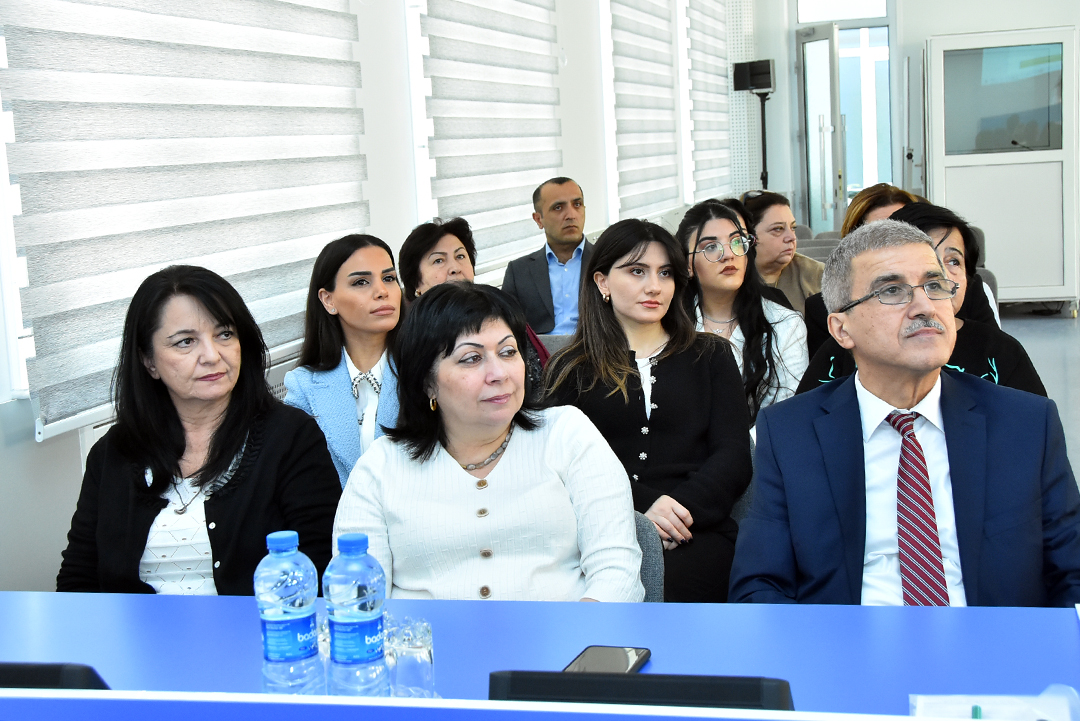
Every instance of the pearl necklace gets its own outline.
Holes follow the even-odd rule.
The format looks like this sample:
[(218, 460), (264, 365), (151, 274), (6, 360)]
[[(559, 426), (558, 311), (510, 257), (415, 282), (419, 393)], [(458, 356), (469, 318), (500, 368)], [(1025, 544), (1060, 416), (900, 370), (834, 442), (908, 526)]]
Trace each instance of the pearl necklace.
[(486, 467), (502, 455), (506, 448), (512, 435), (513, 429), (513, 424), (511, 424), (506, 436), (500, 446), (485, 460), (479, 463), (469, 464), (460, 464), (463, 469), (467, 471), (471, 471)]

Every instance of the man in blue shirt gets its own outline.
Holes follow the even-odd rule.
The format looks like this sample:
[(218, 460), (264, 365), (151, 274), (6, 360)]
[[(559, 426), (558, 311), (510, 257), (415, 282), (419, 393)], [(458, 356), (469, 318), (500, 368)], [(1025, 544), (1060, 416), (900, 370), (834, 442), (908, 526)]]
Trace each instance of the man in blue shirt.
[(584, 239), (585, 206), (580, 186), (570, 178), (558, 177), (545, 181), (533, 193), (534, 221), (545, 231), (546, 243), (542, 249), (513, 261), (506, 268), (502, 288), (520, 302), (530, 326), (539, 334), (573, 334), (576, 328), (578, 317), (578, 297), (582, 274), (592, 253), (592, 244)]

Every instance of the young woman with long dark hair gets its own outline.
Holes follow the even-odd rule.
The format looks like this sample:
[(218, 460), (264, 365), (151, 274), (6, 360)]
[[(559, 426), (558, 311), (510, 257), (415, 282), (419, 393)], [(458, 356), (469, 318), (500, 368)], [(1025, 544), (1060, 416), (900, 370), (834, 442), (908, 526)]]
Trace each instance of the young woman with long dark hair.
[(325, 435), (343, 488), (358, 458), (384, 431), (396, 423), (398, 406), (396, 378), (387, 355), (400, 317), (402, 292), (398, 283), (392, 250), (381, 240), (371, 235), (349, 235), (327, 244), (320, 253), (313, 268), (306, 306), (305, 335), (298, 367), (285, 376), (286, 402), (315, 416)]
[(677, 238), (687, 249), (691, 257), (689, 291), (684, 295), (688, 312), (696, 319), (698, 331), (711, 332), (729, 340), (734, 347), (752, 423), (761, 408), (793, 396), (808, 362), (805, 324), (798, 313), (763, 297), (763, 285), (757, 272), (755, 240), (746, 230), (744, 213), (739, 212), (741, 205), (738, 201), (705, 200), (688, 210), (678, 228)]
[(592, 420), (616, 453), (630, 479), (635, 508), (655, 523), (665, 548), (665, 601), (725, 601), (737, 527), (729, 512), (750, 481), (749, 415), (739, 372), (729, 344), (714, 335), (698, 333), (682, 302), (688, 281), (688, 255), (670, 233), (653, 223), (630, 219), (613, 224), (598, 238), (579, 297), (580, 321), (570, 344), (551, 359), (544, 375), (553, 402), (577, 406)]

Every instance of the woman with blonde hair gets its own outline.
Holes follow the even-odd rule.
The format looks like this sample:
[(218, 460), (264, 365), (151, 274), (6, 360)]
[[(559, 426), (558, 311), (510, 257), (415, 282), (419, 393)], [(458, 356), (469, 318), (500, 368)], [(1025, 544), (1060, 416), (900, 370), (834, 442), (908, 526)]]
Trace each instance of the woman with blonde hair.
[(844, 237), (857, 228), (866, 223), (889, 218), (895, 211), (911, 203), (919, 202), (917, 197), (902, 189), (887, 183), (879, 183), (872, 186), (865, 188), (854, 197), (849, 204), (841, 230), (841, 237)]

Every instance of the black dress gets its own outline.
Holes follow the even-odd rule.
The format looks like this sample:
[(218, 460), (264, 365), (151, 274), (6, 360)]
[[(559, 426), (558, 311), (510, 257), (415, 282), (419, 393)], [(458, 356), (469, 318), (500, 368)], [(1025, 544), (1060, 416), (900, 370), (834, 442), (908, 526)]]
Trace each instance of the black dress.
[[(967, 319), (957, 333), (955, 346), (946, 368), (979, 376), (996, 384), (1029, 392), (1046, 397), (1047, 393), (1028, 355), (1019, 341), (992, 325)], [(830, 337), (813, 356), (795, 394), (802, 394), (832, 380), (852, 374), (857, 367), (850, 351), (842, 348)]]
[(646, 416), (643, 391), (637, 374), (628, 379), (629, 402), (619, 392), (598, 382), (587, 391), (586, 370), (571, 376), (553, 394), (555, 404), (575, 405), (592, 420), (616, 453), (630, 478), (635, 509), (644, 514), (661, 495), (668, 495), (687, 508), (693, 519), (690, 542), (665, 553), (665, 600), (675, 602), (726, 602), (729, 576), (738, 526), (730, 516), (731, 508), (748, 486), (751, 474), (749, 419), (741, 378), (729, 344), (714, 336), (700, 334), (694, 346), (684, 352), (657, 360), (652, 367), (651, 416)]

